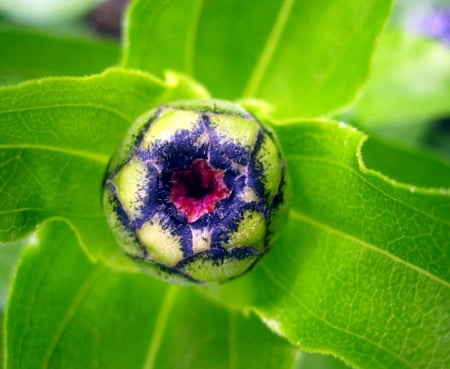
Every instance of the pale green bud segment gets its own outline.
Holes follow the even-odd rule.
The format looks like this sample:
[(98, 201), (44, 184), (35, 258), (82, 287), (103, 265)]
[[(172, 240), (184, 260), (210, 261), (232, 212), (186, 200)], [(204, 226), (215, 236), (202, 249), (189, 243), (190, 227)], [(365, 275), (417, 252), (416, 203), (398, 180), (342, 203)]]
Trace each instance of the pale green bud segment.
[(131, 220), (135, 219), (141, 215), (141, 200), (144, 196), (148, 186), (147, 173), (147, 168), (138, 158), (133, 157), (118, 173), (111, 181), (115, 186), (118, 198)]
[(198, 258), (185, 266), (182, 270), (188, 275), (198, 280), (209, 283), (222, 282), (242, 274), (246, 271), (256, 262), (259, 257), (257, 256), (248, 256), (245, 258), (235, 258), (231, 257), (216, 263), (207, 258)]
[(149, 150), (158, 142), (164, 141), (168, 142), (172, 140), (177, 132), (181, 130), (193, 130), (199, 126), (200, 118), (200, 113), (192, 111), (184, 111), (169, 109), (165, 109), (157, 119), (155, 119), (153, 123), (144, 136), (142, 144), (142, 147)]
[(174, 236), (172, 230), (168, 227), (164, 227), (158, 217), (155, 217), (137, 230), (137, 236), (143, 246), (148, 250), (150, 257), (157, 260), (169, 266), (173, 266), (183, 259), (184, 256), (182, 250), (181, 238), (178, 236)]
[(269, 136), (265, 136), (261, 146), (256, 156), (257, 161), (262, 165), (264, 175), (262, 180), (265, 188), (268, 194), (270, 199), (272, 199), (278, 193), (281, 181), (282, 171), (279, 151)]
[(114, 232), (116, 236), (120, 234), (120, 244), (124, 252), (131, 257), (138, 257), (142, 254), (142, 250), (139, 244), (136, 243), (134, 234), (131, 233), (122, 222), (118, 214), (116, 209), (117, 205), (112, 193), (105, 191), (104, 196), (104, 209), (107, 216), (107, 221), (111, 228)]
[(255, 145), (260, 129), (259, 124), (253, 121), (234, 116), (226, 115), (213, 115), (210, 120), (211, 125), (219, 137), (226, 141), (230, 141), (236, 144), (240, 144), (250, 151), (252, 151)]
[(261, 213), (254, 211), (249, 210), (244, 213), (243, 218), (239, 223), (236, 231), (231, 234), (228, 241), (223, 244), (222, 246), (228, 249), (229, 248), (237, 247), (244, 245), (258, 249), (263, 250), (265, 246), (264, 243), (264, 236), (266, 232), (266, 221)]

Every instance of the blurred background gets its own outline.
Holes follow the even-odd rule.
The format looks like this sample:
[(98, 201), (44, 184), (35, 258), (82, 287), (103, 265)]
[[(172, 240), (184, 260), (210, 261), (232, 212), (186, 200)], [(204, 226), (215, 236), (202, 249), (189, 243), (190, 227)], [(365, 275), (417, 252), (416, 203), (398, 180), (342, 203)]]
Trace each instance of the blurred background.
[(120, 37), (121, 19), (124, 9), (130, 0), (67, 0), (63, 1), (57, 0), (0, 0), (0, 10), (4, 21), (8, 21), (18, 25), (42, 27), (48, 30), (70, 33), (83, 33), (96, 32), (100, 34), (116, 37)]

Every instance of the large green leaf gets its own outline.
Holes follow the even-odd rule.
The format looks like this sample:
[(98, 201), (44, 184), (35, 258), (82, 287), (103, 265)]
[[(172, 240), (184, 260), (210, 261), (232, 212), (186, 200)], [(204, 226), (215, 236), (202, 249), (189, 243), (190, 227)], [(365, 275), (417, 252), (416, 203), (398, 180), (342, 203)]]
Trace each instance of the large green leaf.
[(135, 118), (156, 104), (183, 97), (199, 96), (205, 92), (185, 79), (178, 79), (173, 73), (166, 83), (144, 73), (118, 69), (111, 69), (99, 75), (83, 78), (55, 78), (26, 83), (12, 87), (5, 87), (0, 90), (0, 182), (0, 241), (10, 241), (22, 237), (47, 218), (62, 218), (70, 220), (84, 245), (95, 255), (110, 254), (116, 247), (104, 217), (101, 204), (102, 181), (110, 155), (121, 140), (124, 133)]
[(123, 62), (124, 66), (152, 72), (161, 75), (166, 68), (178, 70), (191, 74), (209, 87), (215, 97), (231, 99), (254, 97), (263, 99), (273, 104), (275, 116), (282, 117), (323, 115), (350, 102), (366, 77), (370, 56), (375, 40), (385, 21), (390, 9), (391, 0), (329, 0), (320, 2), (309, 0), (260, 1), (254, 2), (238, 0), (169, 1), (135, 0), (131, 7), (126, 23), (126, 38)]
[[(270, 327), (306, 350), (331, 353), (360, 368), (430, 368), (441, 369), (450, 366), (448, 334), (450, 330), (450, 188), (435, 189), (399, 183), (365, 167), (360, 149), (365, 139), (363, 134), (343, 124), (321, 121), (305, 121), (275, 128), (287, 159), (295, 191), (289, 221), (279, 242), (256, 269), (247, 276), (222, 287), (211, 289), (210, 293), (224, 303), (253, 308)], [(440, 176), (450, 178), (450, 170), (443, 168)]]
[(39, 229), (40, 246), (27, 249), (20, 264), (7, 310), (6, 343), (6, 369), (60, 368), (69, 369), (106, 368), (110, 369), (191, 368), (263, 368), (272, 369), (293, 368), (297, 354), (295, 349), (280, 338), (273, 334), (254, 316), (244, 316), (237, 312), (227, 311), (201, 298), (192, 289), (171, 286), (155, 280), (141, 273), (125, 273), (110, 269), (102, 264), (93, 264), (80, 249), (75, 235), (68, 226), (60, 222), (52, 222)]
[(99, 72), (118, 63), (120, 51), (118, 44), (110, 41), (62, 36), (27, 29), (7, 27), (3, 26), (0, 30), (0, 84), (16, 83), (27, 79), (54, 76), (82, 76)]

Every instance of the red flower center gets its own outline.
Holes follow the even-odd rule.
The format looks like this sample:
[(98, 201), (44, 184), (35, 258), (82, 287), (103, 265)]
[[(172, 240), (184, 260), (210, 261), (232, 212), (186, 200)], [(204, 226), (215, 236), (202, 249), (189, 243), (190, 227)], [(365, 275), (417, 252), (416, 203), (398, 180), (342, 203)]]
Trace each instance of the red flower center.
[(186, 216), (188, 223), (194, 222), (204, 215), (213, 211), (218, 202), (229, 197), (230, 192), (223, 180), (224, 176), (224, 170), (216, 169), (210, 166), (205, 159), (195, 159), (192, 163), (189, 169), (174, 172), (172, 176), (172, 189), (170, 194), (170, 198), (177, 210), (183, 212)]

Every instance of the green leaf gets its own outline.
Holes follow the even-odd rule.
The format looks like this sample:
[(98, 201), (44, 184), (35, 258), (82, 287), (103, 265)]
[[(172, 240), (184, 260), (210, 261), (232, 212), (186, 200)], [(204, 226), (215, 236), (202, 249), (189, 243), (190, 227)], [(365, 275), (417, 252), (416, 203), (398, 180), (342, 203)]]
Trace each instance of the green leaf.
[(302, 352), (299, 356), (296, 369), (350, 369), (347, 365), (341, 361), (331, 356), (327, 355), (309, 354), (311, 353)]
[(227, 311), (203, 299), (191, 289), (171, 286), (155, 280), (142, 273), (129, 273), (112, 270), (102, 264), (93, 264), (79, 248), (76, 236), (66, 224), (59, 222), (50, 222), (38, 231), (41, 246), (28, 248), (23, 257), (15, 280), (12, 294), (8, 304), (6, 328), (6, 369), (59, 368), (72, 369), (107, 368), (129, 369), (138, 368), (232, 368), (293, 368), (297, 354), (295, 350), (282, 339), (274, 335), (253, 316), (244, 316), (236, 312)]
[(53, 78), (0, 89), (0, 184), (0, 241), (8, 242), (22, 237), (34, 229), (36, 225), (49, 218), (62, 218), (70, 220), (83, 244), (94, 256), (109, 255), (116, 247), (102, 210), (101, 201), (102, 182), (109, 158), (129, 126), (138, 116), (157, 104), (176, 99), (204, 95), (204, 91), (184, 78), (171, 74), (168, 80), (164, 82), (144, 73), (117, 69), (111, 69), (99, 75), (83, 78)]
[(4, 324), (3, 319), (4, 321), (3, 312), (4, 311), (0, 311), (0, 369), (3, 369), (4, 367)]
[[(214, 297), (225, 303), (254, 309), (268, 325), (304, 350), (332, 354), (359, 368), (449, 368), (448, 335), (450, 328), (450, 269), (450, 189), (433, 189), (399, 183), (365, 166), (360, 150), (366, 137), (361, 133), (343, 124), (321, 121), (307, 121), (274, 127), (285, 153), (295, 191), (288, 226), (280, 236), (280, 241), (253, 272), (241, 279), (210, 291)], [(449, 169), (441, 172), (442, 177), (450, 177)]]
[(366, 77), (372, 48), (390, 10), (391, 0), (331, 0), (319, 2), (310, 0), (261, 1), (257, 3), (238, 0), (159, 1), (137, 0), (132, 5), (125, 23), (126, 38), (123, 62), (124, 66), (152, 72), (161, 75), (166, 68), (184, 71), (208, 86), (215, 97), (230, 99), (255, 97), (270, 102), (275, 109), (274, 115), (279, 118), (322, 115), (342, 107), (350, 102)]
[(4, 316), (4, 309), (10, 285), (11, 280), (16, 267), (16, 265), (23, 248), (27, 242), (33, 241), (30, 239), (28, 240), (21, 240), (17, 242), (8, 244), (0, 243), (0, 369), (4, 367), (4, 328), (3, 324)]
[(355, 118), (366, 128), (375, 131), (384, 130), (385, 131), (393, 126), (406, 126), (402, 133), (407, 134), (408, 127), (413, 123), (419, 123), (450, 114), (450, 51), (443, 45), (431, 40), (411, 35), (398, 31), (389, 31), (382, 37), (374, 54), (372, 70), (365, 91), (354, 109)]
[(27, 79), (40, 78), (51, 76), (83, 76), (89, 74), (98, 73), (111, 66), (118, 63), (120, 50), (118, 44), (110, 41), (81, 38), (48, 34), (29, 29), (7, 27), (3, 26), (0, 30), (0, 75), (0, 84), (10, 84), (20, 82)]
[(421, 187), (450, 188), (450, 162), (439, 159), (429, 153), (403, 147), (399, 145), (387, 142), (375, 137), (369, 137), (361, 149), (365, 165), (372, 169), (378, 170), (389, 177), (401, 182)]

